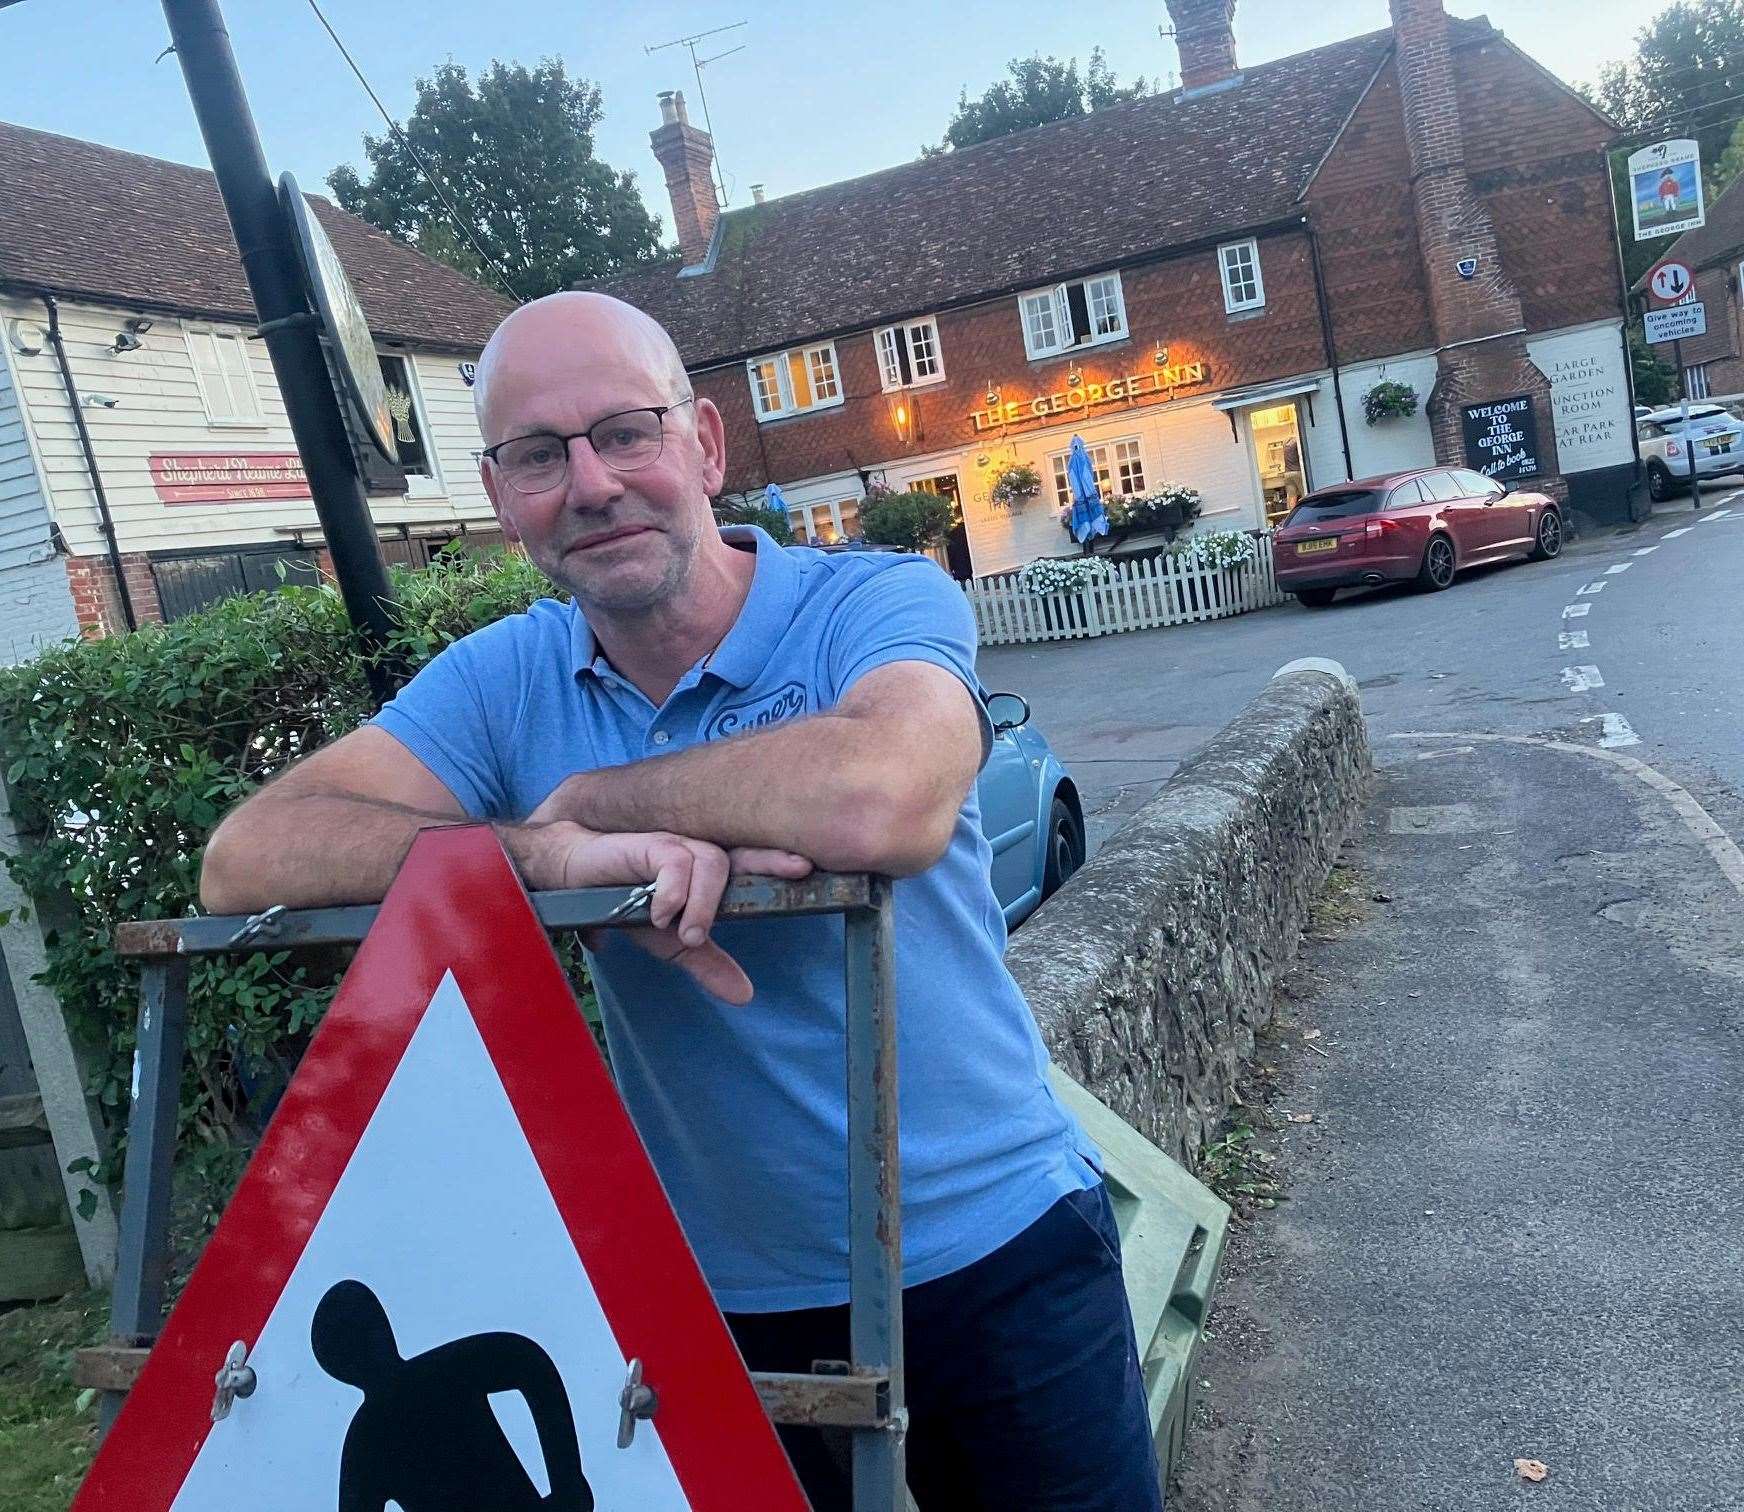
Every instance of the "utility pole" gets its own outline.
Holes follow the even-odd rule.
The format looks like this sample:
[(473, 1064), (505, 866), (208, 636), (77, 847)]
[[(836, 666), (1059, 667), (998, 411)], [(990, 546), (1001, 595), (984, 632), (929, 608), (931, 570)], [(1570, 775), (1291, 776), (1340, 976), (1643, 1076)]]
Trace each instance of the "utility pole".
[[(269, 172), (217, 0), (163, 0), (163, 9), (260, 319), (259, 333), (265, 341), (349, 617), (368, 652), (380, 652), (396, 626), (394, 603), (364, 487), (321, 345), (319, 319), (310, 309), (303, 272), (287, 220)], [(372, 656), (369, 680), (378, 702), (392, 695), (395, 677)]]
[[(703, 83), (702, 68), (744, 49), (744, 43), (705, 58), (698, 58), (696, 44), (704, 38), (748, 25), (747, 21), (740, 21), (655, 45), (645, 45), (644, 52), (649, 55), (670, 47), (683, 46), (688, 50), (692, 61), (698, 96), (707, 130), (712, 140), (714, 136)], [(714, 157), (714, 166), (721, 206), (725, 209), (729, 202), (717, 145)]]

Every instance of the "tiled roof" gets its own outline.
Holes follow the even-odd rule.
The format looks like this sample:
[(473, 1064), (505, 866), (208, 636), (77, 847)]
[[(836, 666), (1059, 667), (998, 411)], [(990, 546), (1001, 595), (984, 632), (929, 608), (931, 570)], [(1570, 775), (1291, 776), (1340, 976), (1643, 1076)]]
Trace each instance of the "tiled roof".
[[(1659, 260), (1674, 258), (1694, 269), (1744, 256), (1744, 175), (1741, 175), (1706, 206), (1706, 224), (1678, 236)], [(1643, 290), (1651, 273), (1649, 268), (1634, 284), (1635, 291)]]
[[(1391, 48), (1389, 29), (1244, 70), (1237, 86), (1190, 95), (1158, 95), (722, 215), (713, 271), (679, 278), (675, 261), (640, 269), (593, 284), (641, 307), (666, 324), (691, 367), (1048, 282), (1299, 213), (1297, 199)], [(1453, 21), (1458, 40), (1489, 35), (1488, 21)]]
[[(0, 286), (43, 288), (62, 295), (246, 321), (257, 319), (213, 174), (209, 171), (0, 122)], [(455, 350), (477, 350), (513, 305), (445, 265), (435, 262), (315, 195), (308, 199), (332, 240), (378, 337)]]

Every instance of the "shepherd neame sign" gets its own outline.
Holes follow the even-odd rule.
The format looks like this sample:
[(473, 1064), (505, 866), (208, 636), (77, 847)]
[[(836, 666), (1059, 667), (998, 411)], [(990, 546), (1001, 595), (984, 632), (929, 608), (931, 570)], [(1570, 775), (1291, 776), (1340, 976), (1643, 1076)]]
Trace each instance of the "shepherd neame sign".
[(1179, 388), (1203, 385), (1209, 381), (1209, 367), (1203, 360), (1155, 368), (1114, 378), (1105, 383), (1087, 383), (1027, 400), (1013, 400), (971, 413), (975, 431), (1029, 422), (1156, 394), (1165, 394)]
[(1483, 474), (1501, 481), (1510, 481), (1536, 474), (1540, 471), (1535, 414), (1531, 397), (1523, 395), (1462, 409), (1464, 451), (1468, 463)]

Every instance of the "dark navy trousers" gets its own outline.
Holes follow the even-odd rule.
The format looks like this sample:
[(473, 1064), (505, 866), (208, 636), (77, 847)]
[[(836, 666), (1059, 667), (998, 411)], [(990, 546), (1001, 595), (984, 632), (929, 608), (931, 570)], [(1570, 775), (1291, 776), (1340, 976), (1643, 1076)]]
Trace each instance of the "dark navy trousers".
[[(1119, 1255), (1119, 1236), (1105, 1187), (1065, 1196), (1027, 1230), (976, 1264), (904, 1291), (905, 1380), (909, 1413), (908, 1478), (919, 1512), (1163, 1512), (1160, 1479)], [(751, 1370), (809, 1372), (815, 1360), (848, 1358), (847, 1307), (727, 1316)], [(816, 1430), (783, 1427), (780, 1434), (816, 1512), (850, 1512), (851, 1488), (841, 1443)]]

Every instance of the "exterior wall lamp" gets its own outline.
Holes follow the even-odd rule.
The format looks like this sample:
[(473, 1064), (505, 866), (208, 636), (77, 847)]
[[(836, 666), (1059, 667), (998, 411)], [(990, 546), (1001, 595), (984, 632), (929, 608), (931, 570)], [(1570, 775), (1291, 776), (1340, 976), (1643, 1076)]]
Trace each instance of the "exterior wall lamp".
[(893, 396), (887, 401), (890, 417), (898, 438), (904, 445), (913, 441), (916, 427), (914, 410), (910, 401), (901, 396)]

